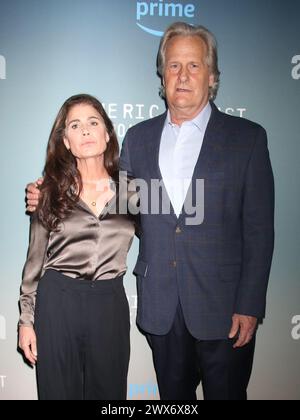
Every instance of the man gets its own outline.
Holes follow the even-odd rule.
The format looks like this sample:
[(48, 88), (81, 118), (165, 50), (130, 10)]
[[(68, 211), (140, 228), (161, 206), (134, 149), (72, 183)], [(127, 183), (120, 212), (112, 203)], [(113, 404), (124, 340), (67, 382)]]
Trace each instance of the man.
[[(213, 102), (218, 90), (219, 76), (216, 41), (213, 35), (205, 28), (176, 23), (167, 30), (162, 40), (158, 58), (158, 67), (168, 108), (168, 113), (130, 128), (124, 141), (121, 157), (121, 169), (136, 179), (143, 179), (149, 187), (154, 179), (163, 180), (163, 188), (171, 204), (171, 214), (141, 212), (141, 232), (139, 257), (134, 271), (137, 276), (138, 296), (138, 324), (145, 333), (152, 350), (161, 399), (166, 400), (195, 400), (197, 387), (201, 379), (205, 400), (245, 400), (252, 368), (258, 320), (265, 316), (266, 293), (273, 251), (274, 233), (274, 184), (264, 128), (246, 120), (228, 116), (219, 112)], [(197, 201), (197, 182), (204, 179), (204, 221), (195, 225), (188, 221), (187, 203), (189, 197)], [(36, 205), (36, 191), (31, 186), (28, 196), (30, 205)]]

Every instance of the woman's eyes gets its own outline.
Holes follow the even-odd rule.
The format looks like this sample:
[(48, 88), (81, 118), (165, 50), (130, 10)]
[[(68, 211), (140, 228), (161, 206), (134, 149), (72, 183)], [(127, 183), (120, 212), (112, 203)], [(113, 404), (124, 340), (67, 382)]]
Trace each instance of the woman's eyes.
[[(82, 129), (83, 128), (83, 124), (79, 123), (76, 123), (71, 125), (71, 129), (74, 130)], [(96, 127), (99, 125), (99, 122), (95, 120), (90, 121), (87, 125), (89, 126)]]

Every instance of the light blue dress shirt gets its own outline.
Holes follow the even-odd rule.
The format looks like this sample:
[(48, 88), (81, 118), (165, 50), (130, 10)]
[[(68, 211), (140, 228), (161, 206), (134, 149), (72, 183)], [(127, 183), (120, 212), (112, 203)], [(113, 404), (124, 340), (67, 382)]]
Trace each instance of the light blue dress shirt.
[(163, 131), (161, 140), (159, 158), (159, 165), (164, 184), (176, 215), (180, 216), (193, 175), (196, 164), (200, 154), (205, 134), (212, 110), (209, 102), (194, 120), (185, 122), (180, 126), (172, 123), (169, 110)]

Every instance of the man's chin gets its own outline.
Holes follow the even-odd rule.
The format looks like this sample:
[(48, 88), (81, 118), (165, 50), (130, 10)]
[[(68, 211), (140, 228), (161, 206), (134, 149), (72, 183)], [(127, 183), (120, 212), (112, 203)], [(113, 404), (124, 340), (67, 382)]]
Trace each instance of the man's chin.
[(177, 100), (174, 104), (174, 108), (180, 109), (184, 110), (182, 109), (190, 108), (191, 106), (191, 105), (190, 101), (186, 100)]

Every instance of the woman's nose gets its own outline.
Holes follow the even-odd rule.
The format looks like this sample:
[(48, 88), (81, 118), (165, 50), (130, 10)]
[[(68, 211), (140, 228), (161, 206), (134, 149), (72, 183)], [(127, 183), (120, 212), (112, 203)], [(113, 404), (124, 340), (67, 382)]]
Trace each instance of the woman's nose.
[(90, 134), (89, 129), (88, 128), (83, 126), (82, 129), (82, 134), (85, 136)]

